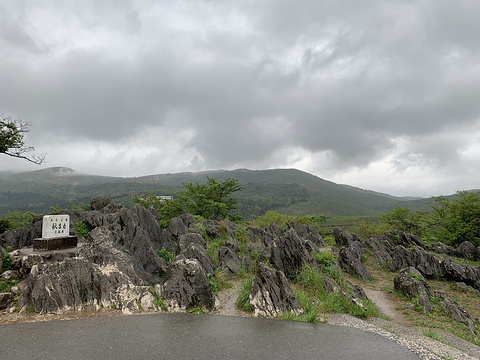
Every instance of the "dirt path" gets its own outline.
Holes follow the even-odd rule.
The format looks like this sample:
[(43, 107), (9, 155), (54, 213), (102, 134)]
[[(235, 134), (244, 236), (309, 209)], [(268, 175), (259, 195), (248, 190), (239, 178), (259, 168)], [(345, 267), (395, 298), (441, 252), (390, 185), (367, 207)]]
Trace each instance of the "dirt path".
[(217, 296), (218, 300), (219, 300), (219, 304), (213, 314), (219, 315), (230, 316), (241, 316), (243, 317), (248, 316), (252, 316), (251, 315), (236, 308), (236, 303), (238, 296), (238, 292), (241, 285), (241, 281), (232, 281), (232, 287), (226, 289), (219, 292)]
[(365, 288), (364, 290), (368, 298), (376, 304), (380, 309), (383, 314), (389, 317), (392, 322), (405, 326), (410, 326), (410, 322), (407, 320), (402, 311), (396, 309), (403, 305), (402, 303), (399, 303), (398, 299), (393, 295), (380, 290), (376, 290)]

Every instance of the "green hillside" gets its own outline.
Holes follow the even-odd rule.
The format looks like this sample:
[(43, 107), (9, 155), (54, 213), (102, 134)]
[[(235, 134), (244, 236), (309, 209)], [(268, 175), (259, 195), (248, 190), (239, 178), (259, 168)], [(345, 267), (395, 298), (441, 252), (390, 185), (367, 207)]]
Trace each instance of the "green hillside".
[(19, 173), (0, 173), (0, 217), (13, 210), (47, 213), (51, 211), (50, 207), (55, 206), (69, 208), (71, 203), (78, 204), (88, 203), (95, 195), (108, 196), (115, 202), (129, 206), (133, 205), (133, 196), (158, 195), (171, 195), (176, 191), (183, 188), (183, 182), (195, 182), (204, 183), (208, 176), (221, 180), (229, 178), (237, 179), (245, 189), (237, 194), (240, 214), (246, 218), (256, 215), (262, 215), (268, 210), (275, 210), (279, 212), (293, 215), (322, 214), (328, 216), (372, 215), (381, 214), (399, 206), (411, 208), (413, 210), (429, 210), (428, 199), (409, 200), (349, 186), (336, 184), (305, 172), (293, 169), (253, 170), (241, 169), (230, 171), (223, 170), (193, 173), (164, 174), (133, 178), (97, 176), (82, 174), (68, 168), (49, 168), (36, 171)]

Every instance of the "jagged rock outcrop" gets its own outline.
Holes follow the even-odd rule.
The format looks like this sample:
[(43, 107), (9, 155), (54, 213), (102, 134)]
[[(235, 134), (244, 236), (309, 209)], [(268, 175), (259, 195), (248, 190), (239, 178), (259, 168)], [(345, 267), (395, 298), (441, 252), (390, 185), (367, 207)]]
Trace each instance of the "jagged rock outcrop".
[(412, 299), (422, 295), (426, 295), (427, 297), (431, 297), (432, 293), (429, 285), (419, 271), (413, 267), (408, 267), (399, 271), (399, 273), (395, 276), (394, 281), (394, 288), (399, 291), (403, 293), (408, 297)]
[(447, 295), (444, 291), (436, 290), (434, 294), (436, 298), (441, 300), (439, 305), (444, 308), (448, 312), (450, 316), (453, 320), (464, 324), (469, 327), (469, 328), (473, 334), (477, 333), (475, 329), (475, 321), (464, 307), (457, 303), (455, 299)]
[(335, 280), (325, 275), (322, 279), (322, 285), (325, 291), (332, 294), (338, 294), (364, 309), (365, 309), (364, 305), (362, 301), (368, 299), (363, 289), (358, 285), (354, 286), (348, 282), (347, 283), (351, 288), (346, 290), (341, 287)]
[(479, 259), (479, 254), (480, 256), (478, 249), (472, 243), (468, 241), (463, 241), (457, 248), (454, 253), (454, 255), (461, 258), (473, 260), (475, 261)]
[(305, 245), (305, 241), (299, 237), (294, 229), (290, 229), (282, 236), (272, 242), (270, 260), (276, 269), (280, 270), (288, 277), (298, 274), (304, 264), (312, 262), (312, 259)]
[(287, 231), (290, 229), (294, 229), (299, 237), (306, 241), (310, 241), (317, 246), (326, 246), (326, 243), (322, 236), (319, 234), (318, 230), (311, 226), (298, 223), (291, 219), (287, 227)]
[(473, 267), (469, 265), (462, 265), (454, 263), (450, 258), (447, 258), (442, 261), (441, 265), (444, 273), (444, 277), (448, 280), (452, 280), (458, 282), (462, 282), (476, 289), (480, 288), (480, 267)]
[(393, 230), (387, 233), (387, 234), (395, 243), (395, 245), (401, 245), (405, 247), (406, 248), (418, 246), (424, 249), (426, 248), (426, 246), (419, 236), (412, 234), (405, 233), (401, 231), (397, 230)]
[(444, 254), (450, 256), (455, 256), (455, 249), (452, 247), (445, 244), (441, 242), (435, 242), (430, 245), (430, 250), (439, 254)]
[(148, 287), (145, 282), (135, 269), (133, 257), (114, 246), (113, 237), (104, 231), (101, 239), (97, 238), (93, 243), (84, 245), (78, 252), (75, 257), (66, 257), (61, 261), (49, 261), (42, 258), (36, 258), (25, 281), (25, 288), (21, 293), (17, 305), (22, 308), (33, 306), (36, 312), (42, 313), (57, 312), (68, 309), (81, 309), (88, 305), (101, 306), (114, 306), (124, 309), (133, 310), (138, 309), (137, 301), (148, 294)]
[(92, 202), (92, 208), (98, 209), (84, 212), (70, 212), (72, 221), (85, 220), (94, 229), (90, 231), (89, 243), (67, 252), (39, 253), (27, 253), (17, 250), (12, 252), (12, 266), (23, 280), (18, 287), (18, 307), (33, 306), (38, 313), (58, 312), (64, 309), (80, 309), (87, 305), (102, 306), (112, 305), (124, 309), (138, 309), (136, 301), (142, 301), (146, 305), (152, 302), (147, 299), (152, 296), (148, 291), (148, 284), (157, 284), (166, 273), (167, 265), (156, 255), (156, 250), (163, 246), (172, 248), (172, 244), (166, 243), (161, 237), (162, 233), (154, 214), (137, 204), (130, 210), (120, 206), (116, 206), (107, 201), (99, 198)]
[(391, 241), (389, 237), (384, 235), (378, 237), (372, 236), (369, 237), (366, 242), (367, 246), (372, 249), (376, 259), (380, 264), (384, 264), (388, 266), (392, 264), (392, 258), (391, 254), (393, 254), (394, 250), (394, 246)]
[(335, 241), (338, 246), (349, 247), (353, 242), (357, 241), (361, 243), (362, 243), (362, 240), (360, 236), (356, 234), (352, 234), (341, 230), (341, 229), (337, 227), (335, 228), (334, 229), (334, 233)]
[(262, 243), (264, 246), (269, 247), (272, 245), (273, 241), (277, 239), (283, 235), (283, 232), (279, 225), (275, 224), (271, 224), (269, 227), (265, 228), (248, 227), (247, 231), (247, 235), (251, 243)]
[(241, 269), (242, 262), (238, 255), (239, 249), (237, 245), (231, 242), (226, 241), (220, 248), (218, 252), (219, 254), (219, 266), (227, 271), (229, 274), (236, 275)]
[(202, 223), (205, 228), (205, 231), (208, 236), (212, 238), (218, 238), (222, 236), (227, 236), (235, 239), (235, 230), (237, 226), (236, 224), (230, 221), (222, 221), (210, 220), (206, 220)]
[(253, 283), (252, 292), (249, 297), (251, 305), (253, 305), (255, 316), (275, 316), (287, 312), (292, 312), (298, 315), (304, 312), (299, 300), (294, 295), (286, 277), (283, 272), (269, 267), (263, 263), (259, 263), (255, 278)]
[(372, 279), (371, 275), (365, 266), (361, 263), (361, 254), (362, 250), (361, 247), (361, 243), (357, 241), (354, 241), (350, 243), (349, 247), (344, 247), (340, 249), (339, 256), (339, 263), (342, 269), (351, 275), (355, 275), (361, 279), (366, 281), (370, 281)]
[(2, 292), (4, 293), (0, 293), (0, 310), (2, 310), (6, 309), (12, 304), (14, 300), (14, 296), (12, 293), (8, 292)]
[(195, 259), (200, 263), (204, 270), (206, 274), (209, 278), (213, 277), (215, 273), (215, 267), (211, 258), (206, 252), (204, 248), (196, 243), (192, 242), (179, 254), (184, 256), (188, 259)]
[(24, 247), (32, 246), (34, 238), (41, 238), (42, 234), (42, 217), (37, 217), (39, 218), (34, 219), (32, 223), (29, 227), (11, 230), (4, 233), (0, 235), (0, 244), (3, 248), (7, 248), (9, 246), (14, 250)]
[(414, 267), (422, 273), (422, 275), (428, 278), (434, 278), (443, 275), (443, 269), (441, 265), (440, 259), (433, 254), (426, 251), (426, 246), (418, 236), (403, 233), (399, 231), (395, 231), (382, 236), (376, 237), (370, 236), (366, 242), (367, 246), (372, 249), (378, 262), (387, 266), (392, 271), (397, 271), (409, 266)]
[(428, 313), (432, 311), (433, 311), (433, 304), (428, 296), (424, 295), (420, 295), (417, 299), (417, 306), (420, 306), (423, 310), (424, 313)]
[(165, 281), (161, 289), (161, 296), (169, 310), (175, 312), (181, 312), (193, 307), (197, 307), (205, 311), (212, 311), (215, 306), (216, 299), (204, 268), (198, 260), (186, 258), (183, 254), (177, 256), (168, 268), (165, 277)]
[(193, 243), (199, 246), (205, 250), (207, 249), (207, 244), (203, 236), (199, 234), (195, 233), (185, 233), (187, 234), (182, 234), (178, 239), (177, 247), (176, 249), (178, 253), (182, 253), (191, 243)]
[(424, 248), (418, 246), (414, 246), (413, 249), (407, 249), (401, 245), (397, 245), (393, 250), (391, 255), (392, 259), (391, 263), (389, 266), (390, 270), (395, 271), (410, 266), (415, 268), (422, 273), (423, 276), (429, 278), (434, 278), (443, 275), (443, 271), (440, 260), (434, 255), (425, 251)]

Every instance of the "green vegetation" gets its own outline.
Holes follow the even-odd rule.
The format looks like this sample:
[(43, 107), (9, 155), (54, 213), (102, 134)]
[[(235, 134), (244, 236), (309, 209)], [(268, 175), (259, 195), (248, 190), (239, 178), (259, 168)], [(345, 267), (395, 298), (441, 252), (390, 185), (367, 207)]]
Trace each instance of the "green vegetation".
[(166, 200), (153, 196), (142, 199), (136, 196), (135, 201), (148, 208), (153, 207), (157, 209), (163, 227), (167, 227), (171, 218), (187, 213), (207, 219), (218, 220), (229, 220), (236, 221), (241, 220), (240, 216), (233, 212), (237, 207), (237, 199), (232, 196), (233, 193), (240, 191), (244, 188), (238, 184), (238, 180), (232, 179), (225, 179), (222, 183), (213, 178), (208, 177), (205, 184), (193, 183), (183, 183), (186, 189), (177, 191), (173, 200)]
[(199, 307), (195, 306), (190, 308), (186, 311), (189, 313), (200, 314), (205, 314), (205, 311)]
[(0, 234), (1, 234), (9, 230), (10, 230), (10, 224), (8, 220), (4, 219), (0, 219)]
[(272, 210), (268, 210), (264, 215), (256, 217), (253, 221), (253, 223), (256, 227), (263, 228), (270, 226), (271, 224), (275, 224), (279, 225), (283, 229), (285, 229), (290, 221), (293, 220), (298, 223), (312, 226), (319, 229), (321, 225), (326, 221), (326, 217), (322, 215), (313, 215), (297, 216), (282, 214)]
[(410, 209), (401, 207), (399, 207), (392, 210), (388, 213), (381, 215), (380, 217), (384, 222), (388, 224), (394, 229), (418, 235), (421, 235), (425, 228), (426, 227), (425, 218), (426, 213), (423, 211), (418, 211), (410, 214)]
[(170, 264), (173, 260), (175, 257), (175, 252), (173, 251), (168, 251), (166, 248), (162, 247), (163, 248), (157, 251), (158, 256), (168, 264)]
[(19, 283), (19, 281), (15, 280), (9, 281), (3, 280), (5, 279), (0, 278), (0, 293), (5, 292), (11, 292), (11, 288)]
[[(326, 313), (331, 312), (346, 313), (359, 318), (378, 317), (383, 317), (377, 306), (372, 302), (364, 299), (361, 303), (352, 301), (349, 295), (354, 294), (350, 284), (346, 280), (341, 270), (336, 265), (332, 264), (333, 265), (321, 266), (320, 270), (306, 264), (298, 276), (297, 283), (302, 286), (305, 291), (309, 294), (310, 298), (315, 298), (318, 302), (318, 313)], [(323, 283), (324, 276), (332, 277), (340, 287), (332, 293), (327, 292), (324, 288)]]
[(74, 222), (74, 227), (76, 232), (79, 236), (83, 238), (88, 239), (90, 235), (90, 230), (91, 232), (92, 228), (86, 221), (82, 220), (75, 223)]
[(457, 245), (464, 241), (470, 241), (476, 246), (480, 246), (480, 192), (475, 192), (459, 191), (456, 198), (452, 200), (444, 196), (434, 198), (437, 204), (433, 208), (434, 211), (431, 218), (431, 224), (437, 238), (444, 239), (452, 245)]
[[(5, 215), (8, 210), (29, 211), (44, 214), (51, 212), (50, 206), (54, 205), (62, 209), (71, 208), (71, 203), (78, 204), (89, 203), (94, 196), (107, 196), (115, 203), (131, 207), (134, 203), (134, 197), (146, 198), (158, 195), (173, 195), (178, 191), (184, 189), (183, 183), (206, 182), (208, 177), (217, 179), (220, 183), (229, 178), (237, 179), (244, 190), (232, 194), (238, 201), (238, 214), (246, 219), (261, 215), (270, 209), (285, 214), (300, 216), (311, 214), (323, 214), (329, 217), (362, 215), (379, 215), (399, 206), (409, 208), (413, 211), (422, 210), (426, 211), (430, 208), (425, 199), (410, 201), (395, 197), (332, 183), (307, 173), (292, 169), (284, 169), (256, 171), (243, 170), (155, 175), (136, 178), (118, 178), (103, 176), (95, 176), (79, 174), (69, 168), (49, 168), (41, 170), (16, 174), (0, 173), (0, 216)], [(65, 172), (70, 176), (62, 176)]]
[(253, 312), (253, 307), (250, 303), (249, 297), (252, 291), (254, 278), (253, 274), (250, 274), (245, 277), (246, 278), (242, 281), (236, 304), (237, 308), (247, 312)]
[(8, 213), (4, 216), (3, 220), (4, 222), (4, 226), (8, 226), (6, 230), (10, 230), (20, 228), (24, 228), (30, 225), (35, 218), (42, 215), (28, 211), (23, 213), (19, 211), (14, 211), (12, 212), (8, 211)]
[(27, 145), (24, 138), (24, 134), (29, 132), (30, 123), (19, 120), (3, 114), (0, 114), (0, 154), (4, 154), (13, 157), (24, 159), (36, 164), (40, 164), (44, 161), (45, 155), (36, 156), (34, 153), (29, 157), (24, 154), (34, 151), (33, 147)]
[(7, 252), (3, 255), (2, 259), (3, 265), (3, 271), (7, 271), (12, 269), (12, 261), (11, 257), (8, 252), (11, 251), (11, 246), (7, 246), (6, 250)]

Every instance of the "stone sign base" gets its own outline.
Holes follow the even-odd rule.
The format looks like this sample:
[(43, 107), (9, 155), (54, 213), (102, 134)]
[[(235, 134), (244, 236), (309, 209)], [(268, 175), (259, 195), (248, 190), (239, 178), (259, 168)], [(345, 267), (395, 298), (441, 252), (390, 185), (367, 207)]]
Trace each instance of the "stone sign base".
[(66, 236), (68, 237), (48, 238), (38, 238), (33, 240), (33, 251), (41, 251), (56, 250), (68, 248), (72, 247), (76, 247), (78, 238), (77, 236)]

